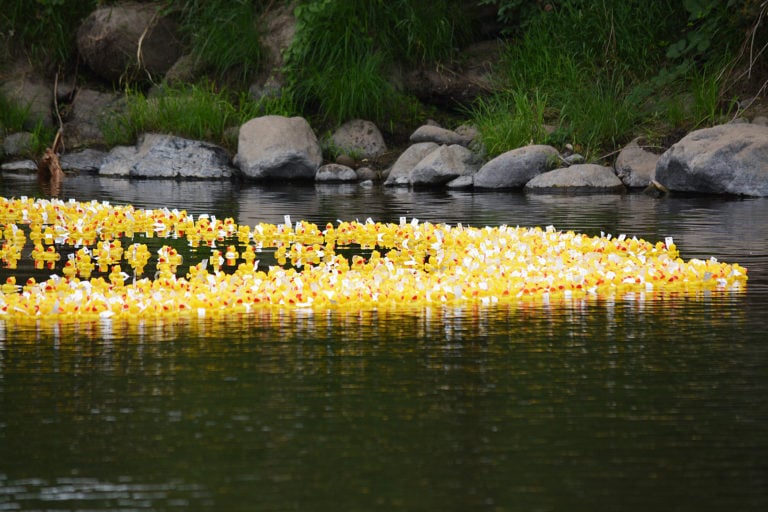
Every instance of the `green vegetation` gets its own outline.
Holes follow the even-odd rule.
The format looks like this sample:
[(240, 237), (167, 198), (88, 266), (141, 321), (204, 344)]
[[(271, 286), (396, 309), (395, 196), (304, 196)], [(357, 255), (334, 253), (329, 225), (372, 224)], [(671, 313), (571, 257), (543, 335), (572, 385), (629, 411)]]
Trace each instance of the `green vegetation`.
[(435, 0), (427, 3), (410, 0), (371, 1), (367, 0), (316, 0), (301, 2), (296, 10), (297, 26), (294, 42), (287, 56), (287, 70), (291, 86), (304, 109), (318, 111), (323, 119), (338, 123), (357, 117), (363, 117), (381, 123), (393, 118), (399, 118), (411, 112), (408, 99), (389, 82), (386, 75), (397, 63), (431, 62), (450, 57), (457, 43), (468, 33), (466, 25), (461, 22), (462, 3), (454, 0)]
[[(522, 9), (532, 3), (519, 0), (502, 0), (497, 3), (500, 18), (509, 22), (510, 13), (523, 13), (521, 34), (510, 42), (505, 56), (496, 73), (501, 86), (497, 93), (476, 103), (471, 112), (491, 156), (517, 146), (522, 142), (553, 143), (568, 139), (593, 158), (643, 132), (652, 138), (676, 129), (689, 129), (722, 121), (731, 111), (733, 104), (726, 96), (727, 74), (746, 22), (759, 19), (759, 2), (702, 0), (673, 1), (617, 0), (552, 0), (537, 12)], [(545, 122), (556, 127), (554, 133), (537, 128), (543, 113)], [(735, 7), (741, 8), (739, 17), (733, 15)]]
[[(406, 132), (434, 112), (398, 87), (396, 70), (419, 64), (453, 62), (457, 50), (479, 37), (470, 15), (477, 6), (494, 5), (507, 45), (495, 72), (497, 91), (464, 108), (463, 114), (478, 126), (489, 157), (526, 143), (573, 144), (589, 158), (596, 158), (639, 134), (660, 140), (667, 134), (721, 122), (735, 113), (739, 90), (749, 76), (754, 96), (768, 71), (759, 64), (768, 43), (768, 7), (764, 0), (506, 0), (298, 0), (296, 4), (296, 33), (282, 72), (287, 81), (280, 94), (255, 102), (246, 92), (264, 62), (260, 37), (265, 14), (287, 0), (162, 0), (162, 10), (178, 20), (189, 51), (203, 71), (199, 83), (154, 87), (160, 92), (146, 93), (147, 83), (128, 83), (126, 113), (109, 121), (104, 128), (109, 144), (130, 143), (143, 131), (153, 130), (208, 140), (233, 147), (232, 127), (257, 114), (304, 115), (321, 131), (353, 118), (370, 118), (389, 134)], [(75, 33), (82, 19), (97, 6), (120, 2), (104, 0), (10, 0), (0, 14), (0, 66), (20, 56), (47, 69), (76, 69)], [(26, 120), (26, 112), (0, 101), (0, 119), (5, 132), (20, 130)], [(49, 138), (38, 125), (40, 140)]]
[(201, 65), (219, 77), (233, 76), (241, 81), (245, 81), (258, 71), (262, 58), (262, 49), (259, 39), (259, 12), (251, 0), (171, 0), (169, 10), (177, 12), (181, 22), (182, 31), (189, 38), (191, 45), (191, 52)]
[(53, 128), (45, 126), (42, 121), (36, 122), (30, 127), (29, 106), (19, 106), (9, 100), (0, 92), (0, 138), (8, 134), (24, 131), (32, 132), (31, 143), (28, 156), (41, 155), (45, 148), (49, 146), (54, 137), (56, 132)]
[(23, 42), (23, 49), (29, 57), (42, 65), (61, 64), (71, 59), (74, 52), (76, 29), (80, 23), (99, 3), (95, 0), (12, 0), (3, 2), (3, 7), (0, 11), (0, 62), (11, 58), (13, 50), (20, 50), (14, 46), (19, 41)]
[(112, 145), (133, 143), (141, 133), (148, 132), (171, 133), (190, 138), (210, 141), (232, 149), (236, 148), (237, 132), (230, 130), (259, 115), (276, 114), (289, 116), (298, 114), (295, 105), (289, 93), (279, 97), (267, 97), (258, 102), (250, 99), (246, 93), (235, 95), (222, 88), (218, 88), (211, 82), (176, 87), (164, 86), (150, 96), (136, 90), (126, 91), (126, 113), (110, 117), (102, 127), (107, 143)]

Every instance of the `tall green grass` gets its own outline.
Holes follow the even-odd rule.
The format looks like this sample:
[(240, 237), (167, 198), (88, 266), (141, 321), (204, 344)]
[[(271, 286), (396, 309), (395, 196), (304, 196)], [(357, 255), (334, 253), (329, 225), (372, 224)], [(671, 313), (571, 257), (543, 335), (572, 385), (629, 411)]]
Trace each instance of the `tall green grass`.
[(231, 76), (235, 80), (244, 83), (258, 70), (263, 58), (263, 50), (260, 40), (260, 19), (262, 2), (254, 2), (250, 0), (171, 0), (171, 11), (178, 13), (182, 31), (189, 39), (192, 53), (202, 66), (220, 78)]
[(39, 65), (61, 65), (71, 59), (74, 53), (76, 31), (81, 21), (101, 2), (93, 0), (4, 0), (0, 13), (0, 62), (13, 58), (15, 52), (24, 52)]
[(163, 88), (150, 97), (136, 90), (126, 92), (126, 106), (124, 112), (108, 118), (102, 128), (107, 144), (113, 145), (134, 143), (139, 135), (146, 132), (172, 133), (184, 137), (209, 141), (231, 149), (236, 147), (236, 131), (230, 130), (259, 115), (276, 114), (290, 116), (298, 113), (295, 103), (288, 93), (279, 97), (266, 97), (259, 101), (251, 100), (246, 93), (235, 95), (223, 88), (218, 88), (210, 82), (185, 86)]
[[(562, 0), (552, 12), (542, 12), (531, 20), (523, 35), (509, 44), (496, 76), (503, 86), (492, 100), (478, 103), (471, 112), (491, 155), (514, 147), (522, 140), (511, 136), (507, 147), (497, 142), (499, 132), (513, 132), (515, 126), (529, 122), (518, 118), (531, 115), (511, 106), (517, 98), (538, 95), (546, 99), (547, 111), (553, 113), (561, 130), (590, 157), (629, 140), (651, 122), (657, 126), (686, 121), (692, 125), (715, 121), (719, 107), (716, 67), (704, 67), (697, 75), (667, 72), (664, 81), (657, 78), (674, 63), (667, 58), (667, 47), (686, 27), (688, 16), (681, 3), (668, 0), (649, 2), (638, 0)], [(691, 90), (694, 106), (685, 113), (672, 104), (655, 101), (659, 95), (674, 97)], [(489, 112), (489, 105), (497, 108), (498, 112)], [(495, 127), (486, 121), (494, 118)]]
[(467, 27), (461, 17), (461, 2), (454, 0), (437, 0), (427, 3), (410, 0), (375, 1), (361, 0), (334, 1), (330, 0), (303, 1), (296, 10), (297, 24), (295, 39), (287, 55), (287, 72), (298, 101), (307, 109), (317, 111), (322, 119), (332, 122), (342, 122), (355, 117), (366, 117), (379, 122), (386, 122), (388, 117), (403, 115), (410, 111), (400, 106), (409, 102), (392, 86), (388, 76), (396, 64), (432, 61), (450, 56)]

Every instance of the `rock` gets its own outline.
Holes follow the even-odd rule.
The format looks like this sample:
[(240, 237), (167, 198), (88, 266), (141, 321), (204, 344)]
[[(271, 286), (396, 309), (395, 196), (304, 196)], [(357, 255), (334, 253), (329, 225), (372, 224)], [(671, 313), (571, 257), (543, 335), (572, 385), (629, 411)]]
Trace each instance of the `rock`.
[(474, 177), (474, 189), (502, 189), (521, 188), (534, 177), (551, 169), (553, 164), (557, 162), (558, 152), (555, 148), (547, 145), (529, 145), (506, 152), (496, 157), (481, 167)]
[(83, 22), (77, 32), (77, 45), (79, 53), (90, 68), (101, 77), (111, 81), (117, 81), (124, 77), (127, 72), (138, 72), (143, 79), (145, 73), (153, 78), (162, 77), (181, 56), (182, 50), (175, 22), (161, 14), (165, 6), (165, 2), (139, 3), (127, 2), (115, 5), (102, 7), (92, 12)]
[(448, 146), (441, 145), (418, 162), (410, 172), (410, 181), (413, 186), (426, 186), (443, 185), (460, 176), (475, 174), (479, 166), (475, 159), (474, 155), (469, 149), (457, 144)]
[(413, 168), (424, 158), (439, 147), (438, 144), (431, 142), (424, 142), (411, 145), (400, 155), (391, 168), (384, 183), (385, 186), (410, 186), (410, 174)]
[(2, 149), (4, 154), (8, 156), (18, 156), (31, 152), (33, 141), (33, 134), (28, 132), (18, 132), (7, 135), (3, 142)]
[(346, 166), (352, 168), (356, 167), (356, 160), (350, 156), (342, 153), (335, 158), (335, 163)]
[(52, 84), (48, 84), (23, 76), (4, 82), (0, 88), (0, 92), (10, 104), (22, 109), (27, 109), (27, 115), (23, 126), (24, 130), (34, 131), (38, 122), (51, 129), (54, 125), (52, 111), (54, 100)]
[(752, 124), (754, 124), (764, 126), (768, 126), (768, 117), (764, 116), (757, 116), (752, 119)]
[(169, 135), (149, 133), (142, 136), (135, 147), (119, 146), (112, 149), (105, 158), (98, 172), (103, 176), (112, 176), (158, 178), (230, 179), (234, 170), (229, 163), (229, 157), (224, 149), (209, 143), (191, 140)]
[(609, 193), (624, 192), (625, 188), (620, 179), (616, 176), (611, 168), (595, 164), (577, 164), (569, 167), (561, 168), (543, 173), (531, 179), (525, 186), (525, 191), (533, 193)]
[(446, 188), (456, 190), (465, 189), (470, 189), (473, 187), (474, 175), (468, 174), (456, 178), (447, 183)]
[(191, 83), (195, 82), (197, 77), (201, 74), (203, 70), (200, 62), (198, 58), (191, 54), (187, 54), (179, 57), (176, 61), (167, 71), (164, 76), (165, 83), (172, 86), (178, 84)]
[(372, 181), (370, 182), (378, 181), (379, 177), (378, 173), (369, 167), (361, 167), (356, 169), (357, 179), (362, 182), (367, 181)]
[(500, 40), (489, 40), (475, 43), (462, 50), (457, 57), (450, 62), (436, 66), (432, 63), (410, 68), (400, 77), (393, 77), (392, 81), (400, 83), (406, 92), (415, 96), (424, 102), (455, 109), (457, 105), (468, 105), (479, 96), (486, 94), (494, 89), (491, 74), (493, 64), (498, 61), (503, 45)]
[(372, 121), (356, 119), (345, 123), (334, 132), (331, 138), (331, 141), (334, 147), (348, 154), (354, 155), (358, 158), (372, 158), (383, 154), (387, 149), (384, 139), (379, 129)]
[(646, 188), (655, 178), (656, 165), (660, 156), (642, 148), (640, 144), (643, 142), (642, 138), (636, 138), (624, 147), (620, 152), (614, 164), (614, 168), (617, 176), (628, 188)]
[(107, 156), (106, 152), (93, 149), (86, 149), (73, 153), (67, 153), (61, 156), (60, 161), (63, 170), (68, 171), (76, 171), (97, 173), (103, 164)]
[(28, 174), (29, 173), (37, 173), (38, 168), (36, 163), (32, 160), (19, 160), (21, 161), (16, 161), (4, 163), (0, 166), (3, 172)]
[(304, 118), (272, 115), (252, 119), (241, 126), (238, 139), (238, 150), (235, 160), (235, 164), (246, 178), (259, 180), (268, 179), (314, 179), (316, 172), (322, 161), (322, 152), (316, 137), (309, 124)]
[(448, 145), (457, 144), (467, 146), (472, 139), (461, 136), (457, 132), (433, 125), (423, 125), (411, 134), (410, 141), (414, 143), (425, 142), (434, 142), (438, 144), (444, 144)]
[(570, 166), (570, 165), (581, 164), (585, 162), (584, 156), (578, 153), (572, 153), (562, 157), (566, 164)]
[(107, 93), (89, 89), (79, 89), (75, 94), (70, 113), (64, 126), (65, 143), (69, 146), (102, 145), (106, 143), (102, 129), (104, 121), (122, 110), (125, 104), (123, 96), (113, 93)]
[(348, 182), (353, 182), (358, 181), (358, 176), (356, 172), (348, 166), (332, 163), (321, 166), (318, 170), (315, 177), (316, 182), (326, 183), (333, 182), (339, 183)]
[(768, 196), (768, 127), (754, 124), (725, 124), (699, 130), (692, 132), (675, 144), (660, 157), (656, 167), (656, 180), (671, 191), (743, 195), (750, 196)]

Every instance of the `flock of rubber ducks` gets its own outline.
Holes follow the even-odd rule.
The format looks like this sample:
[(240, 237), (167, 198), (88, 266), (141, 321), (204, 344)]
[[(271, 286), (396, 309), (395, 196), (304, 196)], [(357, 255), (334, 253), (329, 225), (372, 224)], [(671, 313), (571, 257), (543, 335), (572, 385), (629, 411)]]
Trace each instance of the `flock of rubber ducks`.
[[(115, 318), (136, 319), (221, 316), (267, 308), (343, 309), (364, 310), (435, 306), (458, 306), (508, 304), (523, 301), (548, 301), (642, 293), (698, 293), (705, 290), (736, 291), (744, 289), (748, 271), (737, 264), (728, 264), (711, 259), (682, 261), (671, 238), (654, 243), (624, 236), (591, 236), (547, 228), (449, 226), (402, 219), (399, 223), (339, 222), (320, 227), (305, 221), (292, 222), (288, 215), (283, 224), (238, 225), (233, 219), (191, 214), (175, 209), (143, 209), (95, 201), (86, 202), (21, 198), (0, 198), (1, 259), (3, 268), (16, 269), (21, 258), (29, 256), (37, 270), (52, 271), (49, 278), (38, 283), (33, 277), (18, 284), (13, 274), (0, 285), (0, 320), (43, 320), (72, 321)], [(202, 257), (186, 265), (177, 248), (187, 245)], [(153, 253), (144, 242), (157, 238), (170, 241)], [(276, 264), (260, 264), (259, 256), (268, 253)]]

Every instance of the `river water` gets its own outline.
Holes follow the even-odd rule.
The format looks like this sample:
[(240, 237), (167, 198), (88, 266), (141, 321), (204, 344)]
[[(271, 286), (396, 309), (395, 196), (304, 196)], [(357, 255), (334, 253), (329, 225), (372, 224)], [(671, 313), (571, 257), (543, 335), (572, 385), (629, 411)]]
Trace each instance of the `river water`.
[[(713, 257), (749, 268), (747, 292), (652, 300), (639, 297), (548, 305), (462, 310), (431, 309), (404, 313), (264, 313), (218, 321), (122, 326), (77, 325), (52, 328), (0, 328), (0, 511), (12, 510), (409, 511), (596, 511), (768, 511), (768, 200), (711, 197), (581, 196), (531, 196), (518, 193), (427, 192), (348, 186), (281, 187), (199, 182), (134, 181), (80, 176), (66, 179), (59, 197), (181, 209), (235, 218), (239, 224), (280, 223), (286, 214), (320, 224), (342, 220), (398, 221), (400, 217), (453, 224), (543, 226), (588, 233), (626, 234), (656, 241), (672, 235), (683, 259)], [(36, 181), (5, 177), (0, 182), (0, 195), (41, 195)]]

